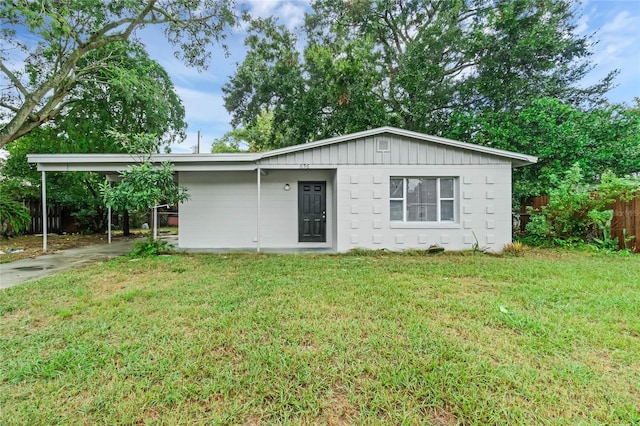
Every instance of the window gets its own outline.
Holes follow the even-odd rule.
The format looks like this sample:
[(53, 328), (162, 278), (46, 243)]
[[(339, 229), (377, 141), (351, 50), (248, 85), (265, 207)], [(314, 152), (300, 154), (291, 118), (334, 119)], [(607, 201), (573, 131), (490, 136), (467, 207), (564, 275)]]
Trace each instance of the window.
[(413, 178), (394, 177), (390, 178), (390, 220), (398, 222), (455, 222), (455, 179), (450, 177), (440, 178), (412, 177)]

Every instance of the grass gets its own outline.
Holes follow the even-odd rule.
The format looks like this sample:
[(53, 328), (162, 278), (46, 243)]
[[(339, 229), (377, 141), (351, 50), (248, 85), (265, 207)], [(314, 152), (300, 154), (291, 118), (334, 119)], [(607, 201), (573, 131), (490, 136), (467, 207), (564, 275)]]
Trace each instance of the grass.
[(532, 249), (523, 257), (452, 254), (433, 256), (367, 253), (347, 255), (176, 255), (133, 261), (124, 258), (5, 290), (0, 293), (0, 424), (347, 424), (640, 424), (640, 258)]

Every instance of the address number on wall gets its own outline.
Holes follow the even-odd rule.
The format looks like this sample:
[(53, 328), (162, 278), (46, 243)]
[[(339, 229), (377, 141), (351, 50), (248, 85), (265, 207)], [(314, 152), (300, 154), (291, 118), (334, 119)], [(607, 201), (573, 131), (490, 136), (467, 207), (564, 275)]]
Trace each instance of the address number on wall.
[(310, 168), (310, 164), (306, 163), (301, 163), (303, 164), (300, 164), (299, 168), (302, 169), (308, 169)]

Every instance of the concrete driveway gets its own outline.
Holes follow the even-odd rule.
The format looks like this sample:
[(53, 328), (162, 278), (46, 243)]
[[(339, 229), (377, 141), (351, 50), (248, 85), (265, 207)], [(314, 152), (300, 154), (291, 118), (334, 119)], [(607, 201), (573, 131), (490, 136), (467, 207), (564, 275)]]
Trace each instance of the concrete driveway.
[(124, 241), (120, 241), (109, 244), (94, 245), (58, 251), (55, 253), (39, 256), (35, 258), (20, 260), (8, 263), (0, 264), (0, 289), (6, 288), (64, 271), (111, 259), (127, 254), (133, 247), (135, 239), (129, 239)]

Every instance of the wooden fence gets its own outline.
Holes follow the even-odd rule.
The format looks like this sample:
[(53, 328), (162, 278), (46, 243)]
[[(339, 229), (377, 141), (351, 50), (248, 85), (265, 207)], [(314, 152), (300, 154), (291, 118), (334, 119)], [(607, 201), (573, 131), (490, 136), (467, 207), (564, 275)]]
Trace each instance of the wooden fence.
[(522, 233), (526, 232), (526, 226), (530, 221), (530, 215), (528, 211), (528, 207), (532, 207), (533, 211), (539, 211), (542, 206), (548, 205), (549, 201), (549, 195), (539, 195), (531, 198), (521, 205), (520, 213), (519, 218), (519, 228)]
[(612, 223), (612, 238), (618, 238), (619, 246), (621, 249), (625, 247), (625, 236), (630, 240), (626, 243), (626, 247), (631, 249), (635, 252), (640, 253), (640, 197), (627, 202), (619, 201), (614, 202), (612, 208), (614, 212)]
[[(71, 215), (71, 211), (58, 204), (47, 205), (47, 229), (48, 233), (73, 233), (78, 231), (77, 229), (75, 217)], [(29, 209), (31, 220), (26, 233), (29, 234), (40, 234), (43, 232), (42, 209), (42, 204), (40, 200), (33, 199), (24, 201), (25, 206)]]
[[(611, 229), (612, 233), (612, 238), (618, 238), (619, 249), (625, 248), (625, 235), (627, 239), (626, 247), (640, 254), (640, 197), (637, 197), (629, 202), (621, 201), (617, 201), (612, 204), (613, 216)], [(534, 211), (538, 210), (549, 203), (549, 195), (542, 195), (540, 196), (532, 197), (529, 201), (521, 206), (520, 221), (520, 231), (525, 233), (526, 225), (531, 219), (526, 207), (532, 207)]]

